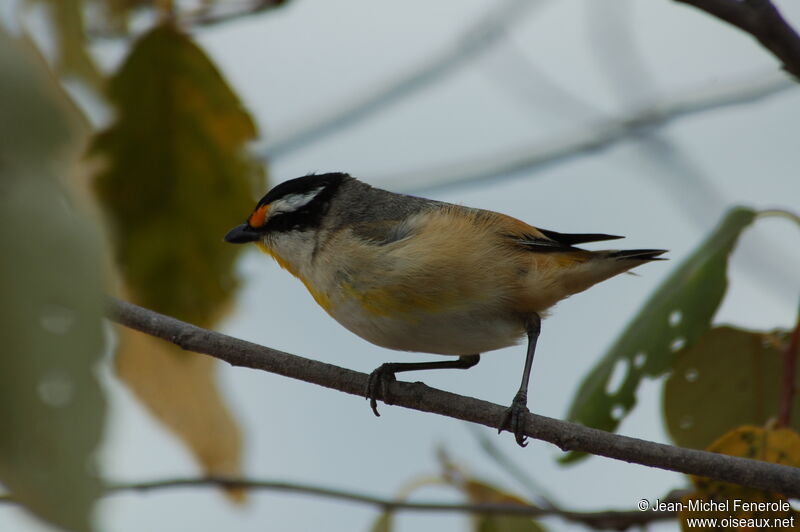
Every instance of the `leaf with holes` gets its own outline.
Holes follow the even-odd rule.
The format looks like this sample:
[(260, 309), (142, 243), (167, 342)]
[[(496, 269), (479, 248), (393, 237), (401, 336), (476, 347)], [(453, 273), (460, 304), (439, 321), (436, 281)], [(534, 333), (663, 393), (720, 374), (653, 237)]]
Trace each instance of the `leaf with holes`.
[[(685, 496), (682, 501), (685, 509), (679, 512), (681, 527), (683, 531), (706, 530), (719, 530), (720, 528), (690, 526), (688, 519), (721, 519), (731, 518), (740, 520), (740, 526), (723, 527), (727, 530), (787, 530), (795, 527), (795, 523), (800, 519), (800, 513), (790, 507), (786, 498), (782, 495), (701, 477), (691, 477), (696, 491)], [(709, 447), (708, 451), (734, 456), (750, 458), (800, 468), (800, 434), (790, 429), (766, 429), (754, 426), (742, 426), (725, 434)], [(745, 503), (762, 503), (767, 510), (760, 510), (757, 506), (745, 507)], [(700, 506), (701, 510), (689, 511), (691, 501)], [(764, 519), (770, 519), (771, 526), (762, 524)]]
[(69, 124), (69, 103), (37, 56), (20, 47), (0, 29), (0, 175), (0, 335), (3, 353), (0, 357), (0, 482), (20, 504), (37, 516), (64, 529), (90, 531), (92, 505), (103, 489), (94, 467), (105, 415), (105, 399), (97, 379), (96, 368), (106, 351), (102, 324), (103, 302), (100, 238), (96, 227), (82, 215), (63, 186), (78, 151), (75, 124)]
[[(189, 37), (167, 22), (141, 37), (109, 84), (109, 97), (117, 111), (117, 120), (94, 140), (93, 154), (105, 159), (106, 164), (93, 183), (114, 231), (115, 255), (124, 280), (125, 293), (133, 302), (207, 328), (221, 317), (232, 300), (237, 284), (234, 267), (239, 250), (221, 241), (231, 224), (252, 206), (254, 195), (264, 190), (263, 169), (245, 155), (245, 144), (256, 136), (255, 125), (210, 59)], [(148, 408), (187, 444), (207, 473), (236, 475), (239, 471), (241, 445), (238, 429), (216, 386), (216, 362), (184, 352), (161, 341), (127, 331), (117, 359), (118, 374)]]
[[(783, 369), (782, 354), (787, 337), (784, 333), (763, 334), (724, 326), (711, 329), (693, 345), (677, 352), (673, 372), (665, 382), (663, 404), (667, 428), (674, 442), (679, 446), (700, 449), (705, 449), (720, 436), (741, 425), (763, 425), (770, 419), (777, 417)], [(800, 396), (795, 396), (791, 426), (800, 430)], [(797, 375), (796, 386), (800, 386), (800, 375)]]
[[(568, 416), (571, 421), (613, 432), (622, 419), (635, 405), (638, 385), (644, 376), (657, 377), (668, 371), (672, 366), (675, 352), (682, 347), (691, 345), (706, 332), (727, 288), (727, 269), (728, 259), (742, 230), (752, 223), (756, 213), (748, 208), (738, 207), (729, 211), (719, 225), (691, 255), (681, 263), (648, 300), (640, 311), (600, 361), (584, 379), (573, 400)], [(607, 390), (616, 365), (624, 375), (617, 390)], [(560, 461), (569, 462), (584, 455), (571, 452)]]

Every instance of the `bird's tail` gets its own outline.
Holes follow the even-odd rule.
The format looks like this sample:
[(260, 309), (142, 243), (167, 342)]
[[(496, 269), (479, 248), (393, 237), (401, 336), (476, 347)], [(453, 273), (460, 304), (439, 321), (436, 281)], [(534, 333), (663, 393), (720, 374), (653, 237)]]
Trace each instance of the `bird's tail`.
[(594, 256), (599, 258), (614, 259), (620, 261), (627, 260), (640, 261), (644, 262), (658, 260), (668, 260), (664, 257), (659, 257), (668, 250), (650, 249), (637, 249), (635, 250), (616, 250), (598, 251), (593, 253)]
[(659, 256), (667, 250), (651, 249), (637, 249), (635, 250), (612, 250), (586, 251), (583, 260), (577, 261), (574, 265), (563, 272), (561, 279), (561, 284), (565, 291), (572, 294), (585, 290), (593, 285), (627, 271), (647, 262), (666, 259)]

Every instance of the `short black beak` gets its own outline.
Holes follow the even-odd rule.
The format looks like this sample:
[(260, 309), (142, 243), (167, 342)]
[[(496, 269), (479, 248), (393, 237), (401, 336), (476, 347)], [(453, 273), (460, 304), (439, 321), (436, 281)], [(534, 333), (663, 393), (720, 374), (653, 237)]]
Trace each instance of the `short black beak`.
[(261, 235), (258, 231), (245, 224), (238, 225), (232, 229), (225, 235), (224, 240), (229, 243), (237, 244), (241, 244), (255, 241), (259, 239)]

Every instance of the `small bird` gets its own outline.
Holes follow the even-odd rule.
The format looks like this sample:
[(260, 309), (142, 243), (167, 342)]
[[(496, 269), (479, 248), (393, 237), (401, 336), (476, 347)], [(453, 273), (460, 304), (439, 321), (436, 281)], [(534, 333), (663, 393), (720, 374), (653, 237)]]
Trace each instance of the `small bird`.
[(623, 238), (604, 234), (567, 234), (541, 229), (500, 213), (391, 192), (375, 188), (344, 173), (327, 173), (296, 178), (275, 186), (258, 203), (246, 221), (229, 231), (224, 240), (236, 244), (253, 242), (303, 283), (318, 304), (341, 325), (369, 342), (388, 349), (458, 356), (455, 360), (382, 364), (370, 374), (365, 394), (377, 416), (377, 398), (389, 403), (388, 386), (399, 372), (445, 368), (470, 368), (479, 362), (481, 353), (511, 346), (527, 335), (528, 345), (521, 385), (499, 426), (514, 433), (518, 445), (525, 446), (524, 417), (528, 413), (527, 400), (528, 384), (542, 317), (556, 302), (648, 261), (658, 260), (664, 250), (651, 249), (590, 251), (577, 248), (575, 244)]

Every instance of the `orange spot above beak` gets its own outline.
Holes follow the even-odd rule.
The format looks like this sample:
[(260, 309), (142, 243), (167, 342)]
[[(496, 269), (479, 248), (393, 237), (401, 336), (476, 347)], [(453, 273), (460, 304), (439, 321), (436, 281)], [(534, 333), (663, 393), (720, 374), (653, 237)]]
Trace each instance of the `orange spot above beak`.
[(259, 207), (254, 211), (248, 219), (248, 224), (250, 227), (257, 228), (263, 227), (265, 225), (270, 205), (268, 204)]

